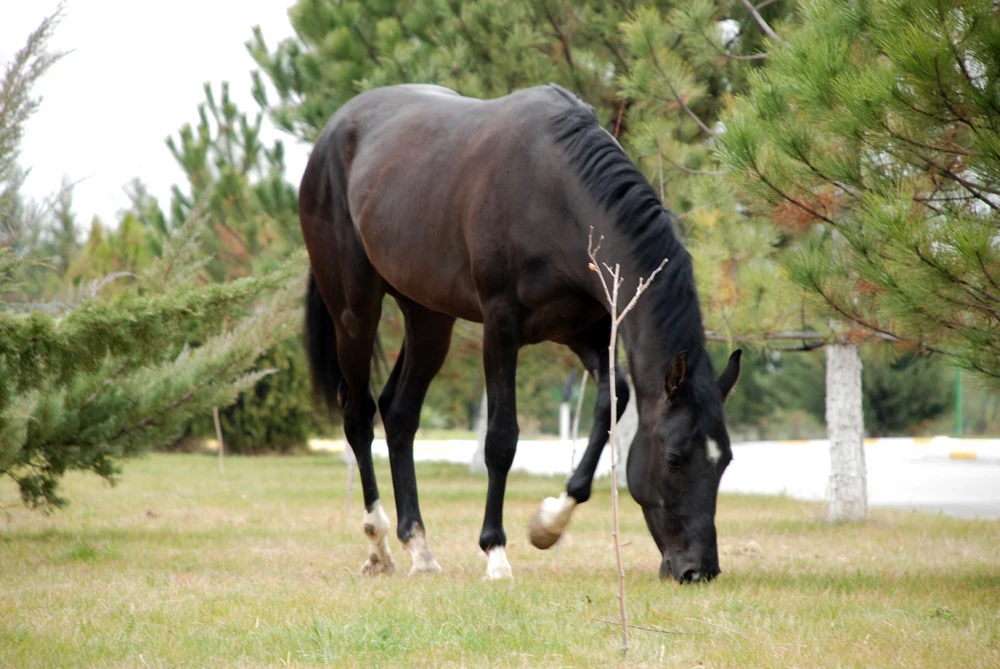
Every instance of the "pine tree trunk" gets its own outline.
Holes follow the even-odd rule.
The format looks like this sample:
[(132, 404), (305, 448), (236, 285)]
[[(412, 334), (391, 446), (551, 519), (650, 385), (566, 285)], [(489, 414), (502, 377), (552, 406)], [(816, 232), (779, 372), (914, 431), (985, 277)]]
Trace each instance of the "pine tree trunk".
[(866, 473), (863, 447), (864, 425), (862, 406), (861, 379), (862, 364), (858, 347), (852, 344), (830, 344), (826, 347), (826, 417), (828, 437), (830, 442), (831, 472), (829, 483), (829, 520), (834, 521), (853, 521), (865, 519), (867, 506), (866, 485)]
[(476, 421), (476, 429), (477, 447), (470, 464), (470, 470), (475, 473), (486, 473), (485, 456), (485, 443), (488, 424), (488, 404), (486, 391), (484, 390), (481, 401), (480, 409)]
[(634, 388), (629, 379), (630, 399), (621, 418), (618, 422), (616, 439), (618, 467), (617, 472), (618, 486), (627, 487), (627, 464), (630, 447), (638, 428), (638, 422), (637, 403)]

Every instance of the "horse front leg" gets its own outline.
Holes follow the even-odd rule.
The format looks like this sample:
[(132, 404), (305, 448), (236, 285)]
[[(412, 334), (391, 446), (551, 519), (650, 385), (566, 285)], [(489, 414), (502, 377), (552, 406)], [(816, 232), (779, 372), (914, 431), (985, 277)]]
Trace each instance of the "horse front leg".
[[(584, 341), (572, 347), (595, 378), (598, 385), (593, 424), (588, 443), (580, 462), (567, 482), (566, 491), (558, 498), (549, 497), (542, 502), (532, 517), (529, 526), (529, 535), (532, 545), (540, 549), (550, 548), (559, 540), (568, 524), (576, 506), (587, 501), (591, 494), (593, 478), (604, 447), (608, 440), (610, 427), (610, 389), (607, 370), (608, 350), (596, 343)], [(616, 360), (616, 393), (618, 398), (617, 413), (620, 420), (629, 399), (630, 391), (624, 374)], [(597, 335), (603, 332), (599, 327)]]
[(484, 368), (487, 388), (488, 424), (485, 442), (485, 462), (488, 473), (488, 489), (484, 520), (479, 545), (488, 556), (487, 579), (512, 578), (512, 572), (505, 553), (506, 537), (503, 527), (503, 507), (507, 477), (515, 455), (519, 432), (516, 413), (516, 394), (515, 390), (516, 368), (520, 339), (520, 330), (516, 310), (505, 304), (493, 304), (484, 309)]

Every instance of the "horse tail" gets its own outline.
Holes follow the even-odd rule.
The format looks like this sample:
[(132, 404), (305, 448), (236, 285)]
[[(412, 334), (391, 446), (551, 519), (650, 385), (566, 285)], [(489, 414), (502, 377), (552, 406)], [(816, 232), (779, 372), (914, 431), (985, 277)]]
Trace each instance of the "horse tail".
[(310, 271), (306, 300), (305, 328), (305, 343), (310, 369), (314, 396), (325, 403), (330, 412), (334, 413), (343, 406), (342, 387), (342, 374), (336, 352), (336, 331), (333, 320), (319, 290), (314, 274)]

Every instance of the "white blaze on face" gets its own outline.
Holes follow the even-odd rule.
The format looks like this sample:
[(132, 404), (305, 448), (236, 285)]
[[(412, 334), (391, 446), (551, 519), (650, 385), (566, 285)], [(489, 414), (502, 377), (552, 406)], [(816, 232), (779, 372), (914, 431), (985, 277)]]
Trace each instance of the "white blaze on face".
[(508, 578), (512, 578), (512, 571), (505, 552), (505, 547), (492, 547), (487, 553), (488, 559), (487, 573), (486, 578), (490, 580), (496, 580)]
[(722, 455), (721, 450), (716, 440), (715, 440), (710, 437), (706, 439), (707, 456), (709, 460), (713, 465), (717, 464)]

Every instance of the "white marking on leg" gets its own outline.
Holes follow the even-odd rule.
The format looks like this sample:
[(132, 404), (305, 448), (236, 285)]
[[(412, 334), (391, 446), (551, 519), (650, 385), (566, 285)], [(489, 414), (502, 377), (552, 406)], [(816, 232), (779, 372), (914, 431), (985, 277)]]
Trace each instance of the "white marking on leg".
[(411, 576), (418, 573), (434, 573), (442, 571), (442, 569), (435, 559), (426, 541), (423, 530), (418, 527), (414, 528), (413, 534), (410, 540), (404, 544), (405, 549), (410, 553), (412, 560), (412, 566), (410, 572)]
[(367, 575), (390, 574), (395, 570), (388, 542), (389, 520), (382, 507), (380, 500), (377, 500), (373, 506), (371, 511), (366, 513), (364, 521), (364, 530), (370, 541), (370, 551), (369, 556), (362, 568), (362, 573)]
[(529, 534), (533, 545), (538, 548), (545, 549), (555, 544), (561, 536), (568, 524), (577, 503), (575, 499), (564, 492), (557, 498), (549, 497), (543, 500), (531, 521), (529, 528)]
[(512, 578), (512, 571), (505, 552), (505, 547), (501, 546), (492, 548), (487, 552), (488, 560), (487, 573), (486, 578), (490, 580), (496, 580), (508, 578)]
[(713, 465), (717, 464), (722, 455), (721, 450), (716, 440), (715, 440), (710, 437), (706, 439), (706, 446), (708, 458)]

